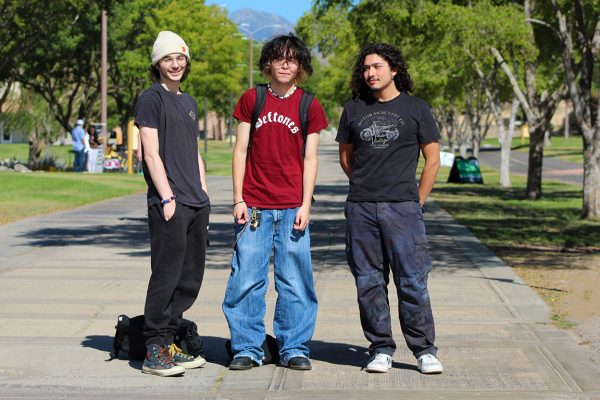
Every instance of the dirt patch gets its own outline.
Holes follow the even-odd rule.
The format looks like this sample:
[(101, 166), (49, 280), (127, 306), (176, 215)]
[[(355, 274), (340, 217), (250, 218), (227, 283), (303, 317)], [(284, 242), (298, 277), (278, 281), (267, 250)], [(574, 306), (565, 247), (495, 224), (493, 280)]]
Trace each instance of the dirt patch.
[(516, 273), (532, 288), (538, 293), (543, 300), (551, 306), (553, 320), (560, 328), (573, 328), (598, 349), (600, 349), (600, 296), (600, 249), (567, 250), (550, 247), (544, 247), (522, 246), (523, 247), (495, 247), (491, 249), (509, 265), (513, 267)]

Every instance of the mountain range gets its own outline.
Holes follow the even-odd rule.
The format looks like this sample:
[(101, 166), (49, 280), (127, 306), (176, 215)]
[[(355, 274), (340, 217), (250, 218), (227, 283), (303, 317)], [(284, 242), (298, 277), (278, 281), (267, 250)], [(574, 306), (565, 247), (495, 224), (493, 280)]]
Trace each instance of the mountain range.
[(283, 34), (287, 34), (294, 31), (294, 24), (288, 20), (276, 14), (252, 9), (248, 8), (244, 8), (230, 13), (229, 18), (237, 25), (240, 32), (245, 35), (251, 35), (254, 40), (263, 41), (270, 38), (275, 35)]

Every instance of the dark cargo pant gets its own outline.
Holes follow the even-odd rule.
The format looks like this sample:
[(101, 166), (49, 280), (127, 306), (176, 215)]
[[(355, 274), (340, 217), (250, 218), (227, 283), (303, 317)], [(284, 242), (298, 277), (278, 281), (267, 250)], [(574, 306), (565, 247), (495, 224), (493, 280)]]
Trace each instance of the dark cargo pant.
[(408, 347), (417, 358), (425, 354), (436, 355), (437, 349), (434, 345), (435, 335), (434, 323), (427, 286), (428, 275), (431, 269), (431, 263), (427, 248), (427, 240), (421, 207), (417, 201), (397, 202), (355, 202), (347, 201), (346, 206), (346, 254), (348, 263), (355, 279), (362, 328), (366, 338), (371, 344), (369, 348), (371, 354), (376, 353), (394, 354), (396, 346), (392, 336), (390, 311), (387, 286), (389, 282), (389, 273), (391, 269), (399, 301), (399, 318), (403, 334)]

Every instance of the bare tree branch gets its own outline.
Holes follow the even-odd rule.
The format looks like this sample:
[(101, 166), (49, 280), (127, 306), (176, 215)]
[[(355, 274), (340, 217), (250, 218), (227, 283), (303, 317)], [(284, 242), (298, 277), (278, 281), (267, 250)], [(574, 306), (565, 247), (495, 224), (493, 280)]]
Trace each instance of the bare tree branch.
[(514, 92), (518, 99), (524, 112), (526, 113), (528, 121), (534, 121), (537, 117), (531, 108), (529, 103), (522, 91), (513, 73), (508, 66), (502, 56), (496, 48), (490, 46), (490, 50), (493, 55), (498, 63), (500, 67), (504, 72), (508, 78), (510, 82)]
[(546, 22), (545, 21), (533, 18), (526, 18), (525, 20), (526, 22), (535, 23), (546, 27), (553, 31), (556, 35), (560, 35), (559, 32), (553, 26)]

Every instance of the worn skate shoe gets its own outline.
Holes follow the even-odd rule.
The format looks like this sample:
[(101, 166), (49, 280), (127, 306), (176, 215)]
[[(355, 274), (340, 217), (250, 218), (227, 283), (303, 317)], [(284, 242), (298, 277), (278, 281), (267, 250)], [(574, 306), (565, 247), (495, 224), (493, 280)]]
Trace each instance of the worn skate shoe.
[(155, 344), (147, 347), (147, 353), (142, 368), (142, 372), (159, 376), (174, 376), (183, 375), (186, 369), (182, 366), (175, 365), (172, 360), (167, 349)]
[(176, 366), (180, 366), (189, 369), (197, 368), (201, 367), (205, 364), (206, 360), (201, 356), (195, 357), (191, 355), (183, 353), (183, 351), (176, 345), (173, 342), (168, 348), (169, 354), (173, 362)]

